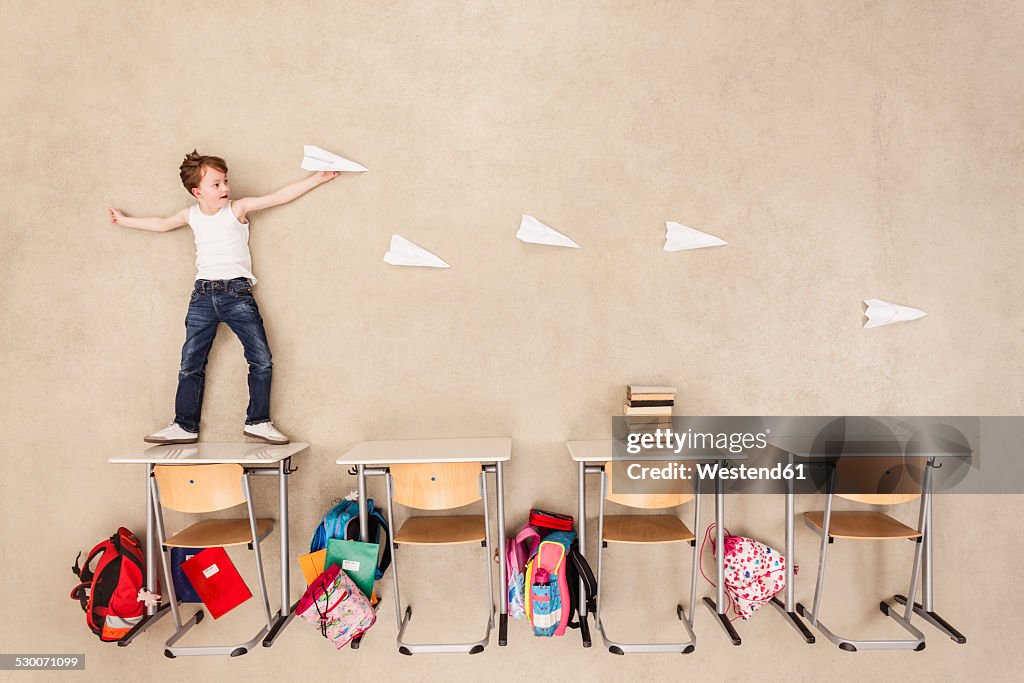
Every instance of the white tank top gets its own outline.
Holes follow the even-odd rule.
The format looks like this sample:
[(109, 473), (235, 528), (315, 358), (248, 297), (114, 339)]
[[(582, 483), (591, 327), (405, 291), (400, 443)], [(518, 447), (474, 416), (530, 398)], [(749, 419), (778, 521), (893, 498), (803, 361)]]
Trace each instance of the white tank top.
[(196, 279), (219, 280), (227, 280), (239, 277), (248, 278), (251, 284), (255, 284), (256, 279), (252, 272), (251, 256), (248, 245), (249, 233), (249, 226), (238, 221), (233, 213), (230, 202), (216, 214), (212, 216), (204, 215), (197, 203), (190, 208), (188, 222), (194, 233), (196, 249)]

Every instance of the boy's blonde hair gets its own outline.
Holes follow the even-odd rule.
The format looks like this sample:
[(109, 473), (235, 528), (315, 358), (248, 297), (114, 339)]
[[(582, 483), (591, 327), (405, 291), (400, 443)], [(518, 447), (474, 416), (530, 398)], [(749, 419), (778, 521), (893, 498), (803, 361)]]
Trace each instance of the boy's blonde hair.
[(187, 154), (179, 168), (181, 180), (186, 190), (191, 194), (193, 189), (199, 185), (206, 167), (210, 167), (227, 174), (228, 170), (227, 164), (222, 158), (215, 156), (200, 155), (194, 148), (193, 152)]

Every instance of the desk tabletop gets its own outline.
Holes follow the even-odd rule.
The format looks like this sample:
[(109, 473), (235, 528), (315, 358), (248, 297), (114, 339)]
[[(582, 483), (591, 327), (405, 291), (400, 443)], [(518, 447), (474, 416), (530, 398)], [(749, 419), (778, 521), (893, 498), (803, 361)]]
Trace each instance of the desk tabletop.
[(489, 463), (506, 462), (511, 459), (512, 438), (508, 437), (488, 437), (484, 438), (453, 438), (365, 441), (356, 445), (335, 461), (338, 465), (374, 465), (465, 462), (480, 462)]
[(129, 450), (126, 454), (108, 459), (109, 463), (130, 464), (230, 464), (257, 465), (274, 465), (307, 449), (310, 445), (305, 442), (295, 442), (283, 445), (274, 445), (262, 443), (232, 442), (201, 442), (194, 444), (158, 445), (136, 450)]
[(823, 461), (832, 461), (841, 457), (846, 458), (862, 457), (867, 458), (918, 457), (931, 457), (938, 458), (953, 457), (969, 460), (974, 453), (967, 445), (955, 443), (940, 437), (931, 437), (925, 444), (916, 444), (911, 448), (905, 447), (903, 440), (896, 439), (880, 440), (869, 438), (859, 439), (855, 436), (841, 439), (829, 439), (800, 436), (789, 436), (773, 435), (768, 437), (767, 443), (782, 451), (803, 459)]
[(642, 453), (635, 455), (623, 453), (615, 455), (615, 444), (618, 443), (621, 451), (625, 446), (625, 442), (611, 439), (598, 439), (596, 440), (579, 440), (566, 442), (572, 460), (576, 462), (608, 462), (615, 459), (624, 460), (634, 459), (638, 461), (694, 461), (745, 460), (748, 456), (744, 453), (714, 454), (695, 454), (684, 451), (677, 453), (670, 449), (661, 450), (645, 449)]

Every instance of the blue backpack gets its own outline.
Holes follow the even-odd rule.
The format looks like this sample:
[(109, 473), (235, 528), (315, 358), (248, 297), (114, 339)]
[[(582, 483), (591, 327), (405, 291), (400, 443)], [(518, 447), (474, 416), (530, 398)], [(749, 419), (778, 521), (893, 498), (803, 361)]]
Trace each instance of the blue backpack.
[[(310, 553), (325, 549), (329, 539), (360, 540), (359, 531), (359, 511), (358, 500), (343, 500), (334, 506), (325, 514), (315, 530), (310, 545)], [(376, 571), (376, 580), (382, 579), (391, 562), (391, 555), (389, 541), (389, 529), (386, 521), (380, 511), (375, 508), (372, 499), (367, 499), (368, 517), (368, 542), (379, 544), (381, 552)]]

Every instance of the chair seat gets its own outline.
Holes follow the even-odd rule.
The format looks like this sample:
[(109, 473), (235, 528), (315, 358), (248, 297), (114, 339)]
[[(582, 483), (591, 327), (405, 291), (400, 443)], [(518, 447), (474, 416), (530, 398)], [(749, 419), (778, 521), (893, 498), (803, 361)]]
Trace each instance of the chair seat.
[[(249, 518), (243, 519), (224, 519), (204, 520), (191, 525), (165, 541), (164, 545), (170, 547), (200, 548), (205, 547), (223, 547), (253, 543)], [(257, 527), (260, 539), (266, 537), (274, 527), (274, 520), (270, 519), (258, 518)]]
[(671, 515), (609, 515), (604, 517), (603, 541), (610, 542), (643, 544), (680, 542), (695, 540), (695, 536), (678, 517)]
[[(829, 537), (868, 540), (910, 539), (921, 537), (920, 532), (883, 513), (872, 511), (833, 511), (830, 520)], [(819, 534), (823, 531), (824, 512), (818, 511), (805, 513), (805, 519), (810, 525), (818, 530)]]
[(486, 534), (484, 517), (477, 515), (461, 515), (459, 516), (420, 516), (407, 519), (395, 536), (395, 543), (427, 545), (460, 544), (484, 541)]

